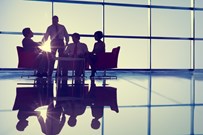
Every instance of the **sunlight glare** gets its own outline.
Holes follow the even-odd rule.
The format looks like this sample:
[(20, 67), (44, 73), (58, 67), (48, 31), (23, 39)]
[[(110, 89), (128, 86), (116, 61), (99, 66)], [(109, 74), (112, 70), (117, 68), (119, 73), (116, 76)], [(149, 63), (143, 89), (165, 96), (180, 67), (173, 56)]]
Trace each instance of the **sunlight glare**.
[(50, 40), (46, 41), (43, 45), (42, 43), (42, 46), (38, 47), (44, 51), (49, 52), (51, 52), (50, 45)]
[(39, 111), (41, 116), (45, 119), (46, 119), (47, 115), (47, 107), (49, 106), (44, 106), (37, 108), (36, 111)]

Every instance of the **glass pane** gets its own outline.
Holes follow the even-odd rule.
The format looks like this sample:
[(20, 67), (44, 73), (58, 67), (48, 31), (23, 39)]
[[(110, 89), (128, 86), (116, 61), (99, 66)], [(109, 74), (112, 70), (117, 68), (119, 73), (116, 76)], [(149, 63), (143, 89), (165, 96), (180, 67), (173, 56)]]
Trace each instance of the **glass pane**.
[[(1, 57), (0, 58), (0, 68), (17, 68), (18, 64), (18, 58), (16, 46), (22, 46), (22, 39), (25, 38), (21, 35), (1, 35), (0, 40), (0, 44), (1, 44), (3, 49), (0, 50)], [(37, 42), (39, 42), (41, 40), (42, 36), (34, 36), (32, 39)]]
[[(0, 85), (2, 90), (5, 90), (3, 91), (7, 90), (9, 92), (5, 92), (1, 91), (0, 94), (0, 102), (4, 103), (5, 103), (0, 106), (0, 110), (12, 110), (13, 106), (16, 93), (15, 94), (16, 85), (17, 83), (15, 81), (11, 80), (7, 79), (9, 80), (1, 80)], [(1, 79), (6, 78), (5, 76), (3, 77), (2, 75)], [(10, 75), (14, 78), (15, 75)], [(5, 96), (7, 101), (8, 102), (3, 102), (6, 101), (5, 100)], [(5, 72), (4, 70), (3, 72)]]
[(37, 2), (21, 0), (11, 0), (7, 1), (5, 0), (0, 2), (1, 5), (0, 12), (1, 19), (0, 24), (0, 30), (3, 31), (14, 31), (21, 32), (24, 27), (29, 27), (33, 29), (33, 31), (42, 32), (43, 32), (46, 27), (47, 27), (49, 22), (51, 22), (51, 4), (46, 2)]
[(191, 66), (191, 61), (190, 63), (191, 58), (190, 49), (190, 41), (182, 41), (164, 40), (152, 40), (152, 68), (162, 68), (171, 69), (169, 68), (176, 69), (181, 69), (181, 68), (185, 69), (189, 69)]
[(98, 30), (102, 30), (102, 6), (88, 5), (67, 4), (61, 3), (55, 3), (54, 6), (54, 14), (59, 16), (58, 17), (60, 18), (60, 23), (66, 26), (67, 29), (69, 33), (72, 33), (77, 32), (81, 34), (94, 34), (94, 32)]
[(200, 76), (197, 75), (195, 78), (195, 103), (203, 103), (203, 97), (202, 99), (203, 92), (202, 87), (203, 89), (203, 76), (202, 75)]
[[(143, 75), (137, 74), (136, 75), (131, 72), (127, 78), (125, 77), (127, 76), (120, 76), (121, 80), (120, 78), (115, 85), (115, 86), (119, 87), (117, 89), (117, 99), (119, 102), (119, 106), (127, 106), (146, 105), (148, 102), (149, 84), (149, 79), (148, 77)], [(130, 82), (125, 80), (128, 80), (130, 77)]]
[(203, 1), (201, 0), (195, 0), (195, 7), (202, 8), (203, 8)]
[(106, 9), (105, 20), (105, 32), (106, 34), (125, 35), (142, 35), (147, 36), (148, 34), (148, 11), (147, 9), (139, 8), (135, 8), (129, 7), (131, 8), (123, 7), (114, 7), (108, 6), (104, 9)]
[(196, 42), (195, 47), (195, 68), (198, 69), (202, 69), (203, 67), (203, 59), (202, 61), (203, 55), (203, 41), (196, 41), (195, 44)]
[(147, 135), (148, 124), (147, 123), (147, 112), (148, 112), (146, 108), (119, 108), (119, 113), (109, 112), (105, 112), (104, 125), (104, 135), (125, 135), (123, 134), (132, 135)]
[(109, 2), (118, 3), (122, 3), (127, 4), (125, 3), (130, 4), (148, 4), (148, 0), (105, 0), (105, 2)]
[(160, 108), (153, 108), (152, 111), (151, 134), (154, 135), (185, 135), (191, 133), (190, 130), (190, 109), (189, 107), (164, 107)]
[[(80, 40), (80, 42), (82, 42), (86, 44), (88, 48), (88, 51), (91, 52), (92, 52), (94, 45), (95, 41), (96, 42), (94, 38), (92, 37), (93, 38), (81, 37)], [(72, 39), (71, 40), (72, 42)]]
[(1, 35), (0, 38), (0, 42), (2, 49), (0, 49), (0, 55), (1, 53), (0, 62), (1, 60), (0, 64), (0, 68), (17, 68), (18, 60), (16, 46), (22, 46), (21, 40), (23, 39), (23, 36), (11, 35)]
[(191, 100), (190, 101), (191, 87), (191, 80), (189, 79), (188, 78), (187, 74), (182, 75), (180, 74), (175, 74), (174, 76), (160, 75), (158, 77), (158, 75), (153, 76), (152, 81), (152, 103), (153, 105), (168, 104), (189, 104)]
[(191, 0), (151, 0), (153, 5), (158, 5), (173, 6), (188, 7), (190, 7), (191, 3)]
[(194, 130), (195, 128), (195, 134), (202, 134), (203, 133), (203, 129), (201, 125), (203, 125), (203, 114), (202, 116), (203, 112), (203, 107), (202, 106), (198, 107), (200, 106), (196, 106), (195, 109), (195, 119), (194, 117), (195, 123), (194, 124), (195, 126)]
[(111, 51), (113, 47), (121, 46), (120, 50), (118, 62), (118, 68), (148, 68), (149, 66), (149, 44), (148, 40), (132, 39), (107, 39), (107, 38), (105, 39), (106, 45), (106, 49), (109, 51)]
[(203, 38), (203, 26), (202, 28), (203, 24), (202, 26), (203, 22), (203, 18), (202, 20), (203, 12), (203, 11), (196, 11), (195, 14), (195, 37), (199, 38)]
[(171, 37), (175, 36), (184, 37), (190, 37), (191, 29), (191, 16), (190, 11), (175, 10), (157, 9), (152, 9), (152, 35), (155, 36), (162, 36)]

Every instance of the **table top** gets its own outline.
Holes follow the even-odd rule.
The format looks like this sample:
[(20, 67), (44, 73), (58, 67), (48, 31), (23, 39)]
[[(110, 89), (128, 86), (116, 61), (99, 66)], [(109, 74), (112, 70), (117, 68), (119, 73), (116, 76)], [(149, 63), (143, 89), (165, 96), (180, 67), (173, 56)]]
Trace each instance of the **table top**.
[(78, 60), (85, 60), (85, 58), (80, 58), (66, 57), (54, 57), (54, 60), (69, 61)]

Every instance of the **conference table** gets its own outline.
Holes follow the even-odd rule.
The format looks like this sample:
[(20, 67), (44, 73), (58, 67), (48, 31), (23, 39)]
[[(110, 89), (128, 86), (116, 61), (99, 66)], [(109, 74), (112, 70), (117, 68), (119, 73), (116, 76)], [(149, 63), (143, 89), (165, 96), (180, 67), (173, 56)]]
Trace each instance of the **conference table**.
[(72, 75), (70, 76), (66, 76), (69, 77), (75, 77), (75, 71), (76, 69), (75, 64), (76, 62), (80, 62), (83, 64), (79, 64), (83, 66), (81, 67), (80, 67), (83, 71), (83, 76), (85, 76), (85, 58), (81, 58), (65, 57), (53, 57), (55, 58), (53, 59), (58, 61), (57, 72), (57, 77), (61, 76), (60, 75), (60, 73), (61, 71), (63, 65), (64, 67), (64, 63), (68, 63), (67, 68), (68, 71), (71, 71)]

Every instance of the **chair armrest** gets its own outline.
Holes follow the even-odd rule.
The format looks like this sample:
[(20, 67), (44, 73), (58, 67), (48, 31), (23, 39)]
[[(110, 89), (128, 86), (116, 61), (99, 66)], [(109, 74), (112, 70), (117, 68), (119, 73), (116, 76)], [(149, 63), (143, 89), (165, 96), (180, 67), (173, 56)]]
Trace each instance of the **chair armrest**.
[(36, 68), (37, 66), (37, 54), (33, 53), (25, 52), (21, 52), (23, 53), (19, 54), (19, 59), (18, 68)]
[(108, 53), (100, 53), (96, 55), (96, 59), (97, 61), (95, 67), (97, 69), (103, 70), (111, 68), (115, 68), (117, 67), (116, 62), (117, 59), (116, 59), (114, 54), (110, 52), (106, 52)]
[(112, 53), (108, 52), (109, 53), (100, 53), (96, 55), (98, 61), (110, 61), (114, 59), (114, 55)]

